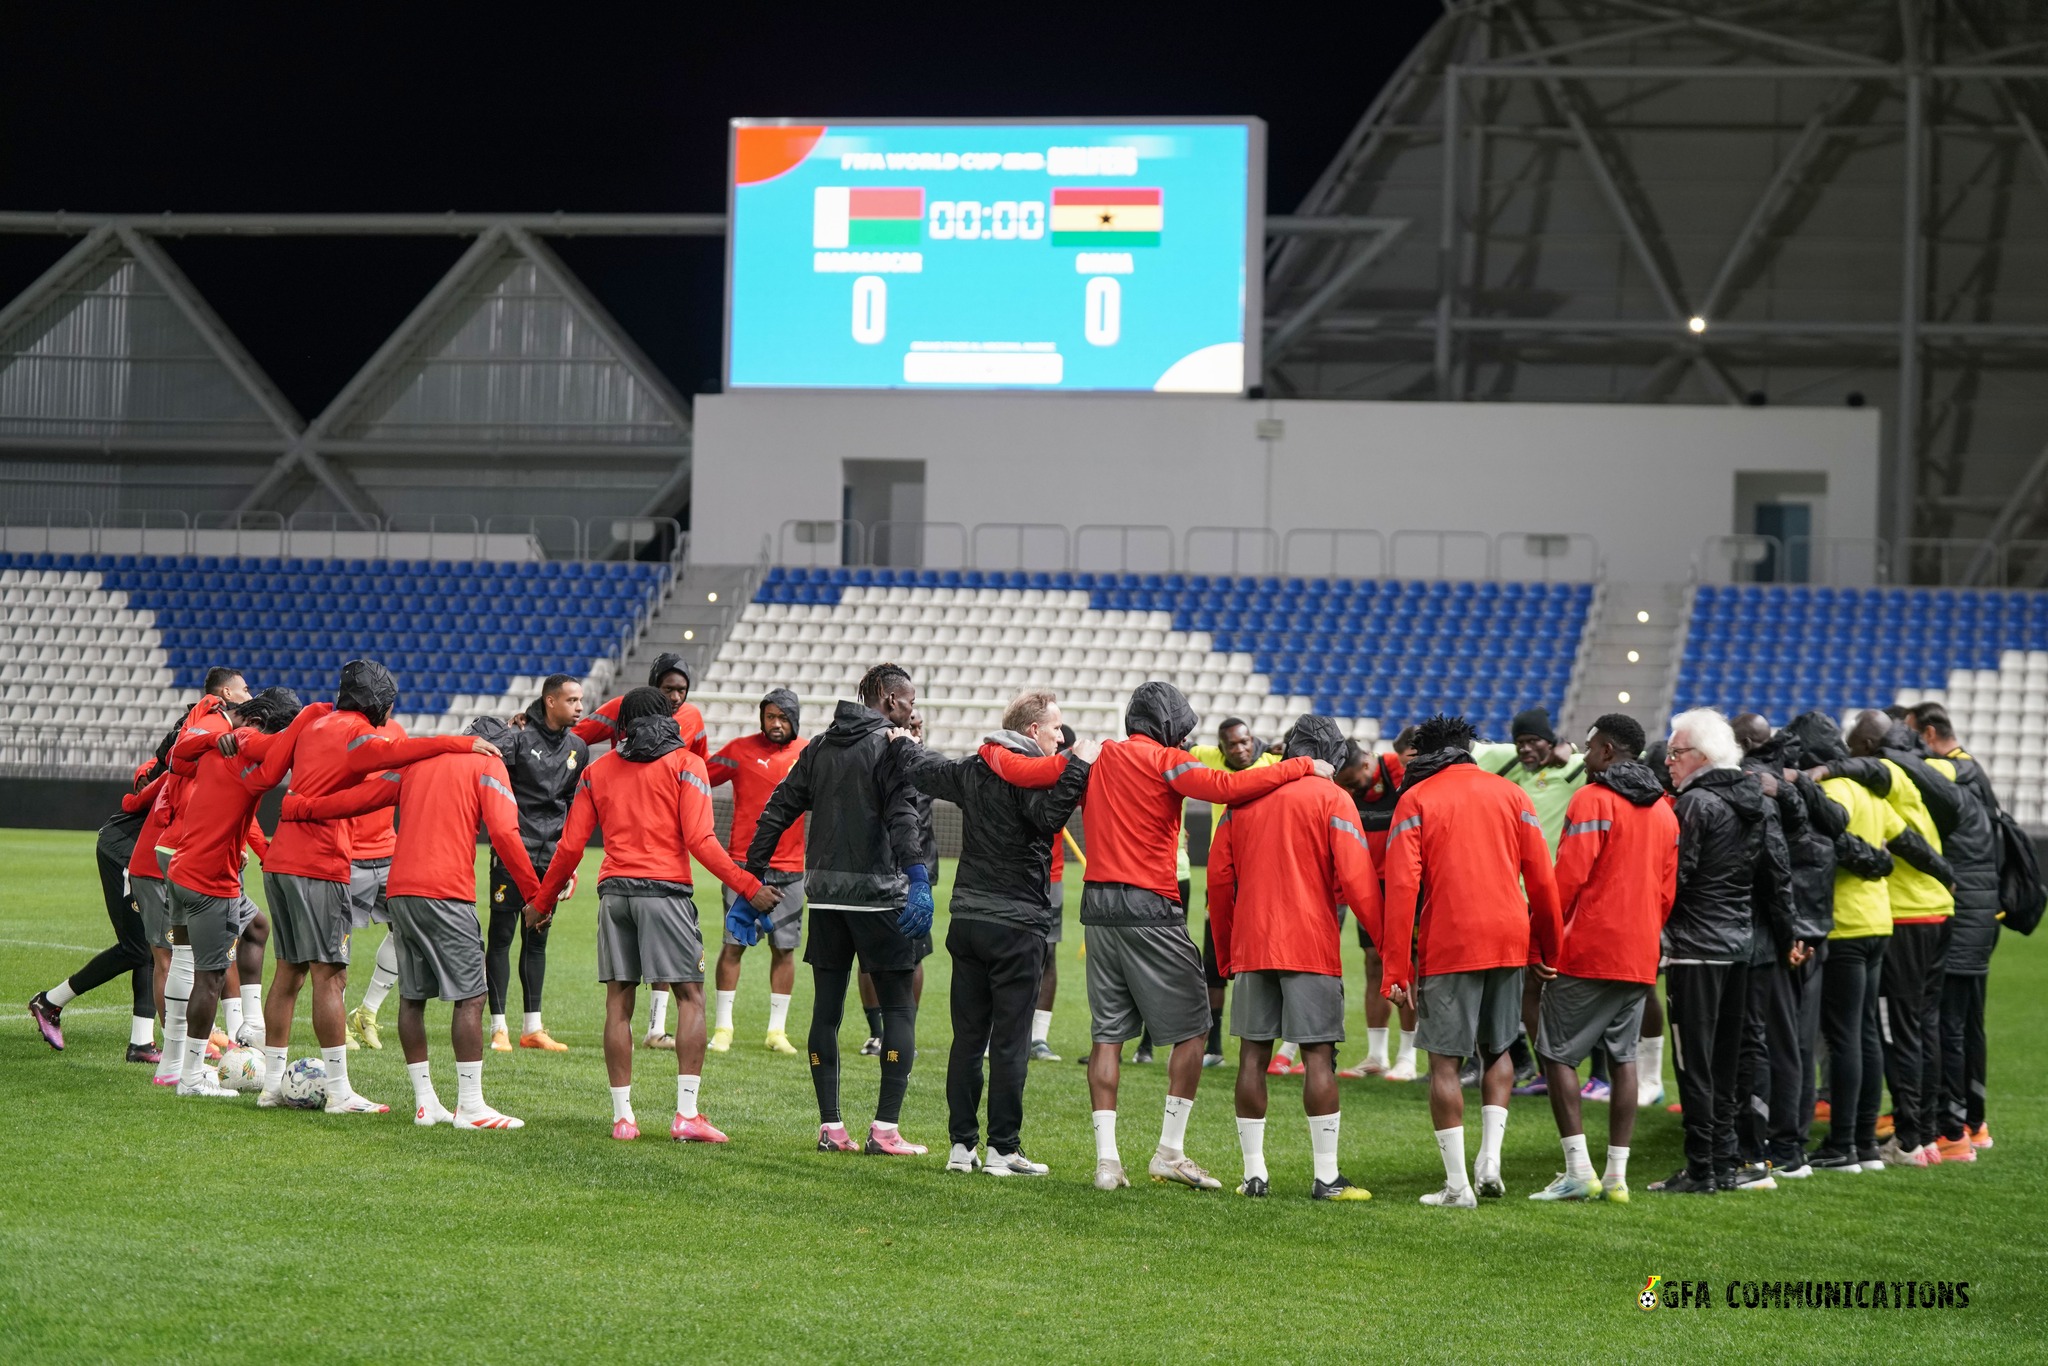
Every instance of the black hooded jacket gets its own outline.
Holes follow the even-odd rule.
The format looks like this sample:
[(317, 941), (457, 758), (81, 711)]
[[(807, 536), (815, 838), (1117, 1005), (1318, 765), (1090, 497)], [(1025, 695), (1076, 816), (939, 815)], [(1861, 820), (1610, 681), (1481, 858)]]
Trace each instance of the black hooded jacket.
[(928, 860), (913, 788), (888, 751), (889, 720), (870, 708), (842, 699), (826, 732), (809, 743), (763, 809), (744, 863), (758, 877), (768, 866), (780, 837), (798, 817), (808, 813), (805, 854), (807, 896), (815, 907), (857, 910), (898, 910), (904, 905), (909, 884), (903, 870)]
[(552, 730), (546, 724), (546, 701), (538, 699), (526, 709), (527, 722), (523, 728), (506, 728), (506, 738), (488, 737), (501, 749), (515, 798), (522, 841), (536, 868), (545, 868), (560, 837), (578, 780), (590, 762), (589, 746), (568, 727)]
[(1641, 760), (1623, 759), (1612, 763), (1600, 773), (1589, 776), (1588, 782), (1611, 789), (1638, 808), (1652, 806), (1667, 794), (1657, 774)]
[(1678, 883), (1675, 904), (1664, 929), (1664, 956), (1676, 963), (1750, 962), (1754, 950), (1766, 954), (1788, 950), (1793, 939), (1789, 857), (1774, 803), (1767, 801), (1755, 777), (1738, 769), (1709, 768), (1697, 772), (1679, 793), (1676, 805), (1680, 828)]
[(380, 725), (387, 721), (398, 697), (397, 682), (385, 667), (375, 661), (355, 660), (345, 664), (340, 679), (335, 704), (335, 710), (356, 712), (365, 716), (374, 725)]
[[(962, 850), (949, 903), (952, 918), (997, 921), (1048, 936), (1061, 917), (1050, 883), (1051, 840), (1065, 825), (1085, 793), (1090, 765), (1071, 755), (1054, 786), (1036, 791), (1015, 787), (1000, 777), (978, 755), (954, 762), (905, 739), (894, 742), (891, 753), (910, 780), (925, 796), (953, 802), (962, 809)], [(1040, 758), (1039, 748), (1022, 735), (1001, 730), (987, 739), (1017, 753)]]
[[(1996, 817), (1999, 805), (1986, 772), (1978, 762), (1959, 749), (1944, 757), (1955, 769), (1957, 786), (1980, 807), (1986, 817), (1991, 858), (1964, 866), (1961, 850), (1948, 850), (1958, 879), (1955, 895), (1956, 911), (1945, 972), (1963, 976), (1986, 975), (2000, 932), (1998, 899), (2001, 857)], [(1988, 866), (1988, 884), (1983, 881)]]
[(1797, 741), (1781, 732), (1745, 758), (1744, 769), (1775, 785), (1775, 802), (1790, 861), (1793, 936), (1809, 944), (1820, 944), (1833, 928), (1833, 894), (1837, 839), (1862, 841), (1846, 831), (1847, 813), (1803, 773), (1796, 782), (1787, 782), (1782, 774), (1788, 769), (1797, 769)]

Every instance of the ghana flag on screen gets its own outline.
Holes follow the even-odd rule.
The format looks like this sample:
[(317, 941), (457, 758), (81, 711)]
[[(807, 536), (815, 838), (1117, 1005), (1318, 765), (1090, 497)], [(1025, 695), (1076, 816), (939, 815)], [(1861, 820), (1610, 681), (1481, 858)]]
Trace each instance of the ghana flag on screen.
[(814, 248), (831, 249), (916, 246), (920, 243), (924, 206), (923, 188), (841, 187), (818, 187), (814, 191)]
[(1053, 188), (1052, 192), (1051, 245), (1088, 248), (1159, 246), (1163, 217), (1162, 190), (1155, 188)]

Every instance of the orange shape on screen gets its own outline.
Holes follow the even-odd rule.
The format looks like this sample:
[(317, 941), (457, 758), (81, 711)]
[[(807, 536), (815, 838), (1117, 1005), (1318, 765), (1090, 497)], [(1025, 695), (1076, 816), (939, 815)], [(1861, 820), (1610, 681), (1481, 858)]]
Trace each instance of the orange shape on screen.
[(736, 128), (734, 167), (735, 183), (741, 185), (754, 184), (772, 179), (788, 171), (803, 161), (825, 131), (823, 126), (761, 126)]

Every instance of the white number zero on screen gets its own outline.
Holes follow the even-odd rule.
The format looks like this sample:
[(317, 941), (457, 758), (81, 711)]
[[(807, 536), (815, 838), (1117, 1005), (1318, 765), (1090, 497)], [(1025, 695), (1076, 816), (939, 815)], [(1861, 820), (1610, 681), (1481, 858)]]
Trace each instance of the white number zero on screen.
[(852, 292), (852, 337), (857, 343), (876, 344), (884, 339), (886, 328), (886, 282), (881, 276), (863, 275), (854, 278)]
[(935, 201), (930, 206), (928, 218), (928, 231), (933, 240), (946, 240), (954, 237), (956, 216), (956, 207), (953, 201)]
[(1045, 206), (1043, 202), (1033, 201), (1025, 201), (1018, 204), (1018, 237), (1025, 240), (1036, 240), (1042, 237), (1045, 224)]
[(1120, 282), (1113, 276), (1096, 276), (1089, 279), (1086, 287), (1084, 307), (1084, 336), (1090, 344), (1103, 347), (1114, 345), (1118, 341), (1120, 333)]

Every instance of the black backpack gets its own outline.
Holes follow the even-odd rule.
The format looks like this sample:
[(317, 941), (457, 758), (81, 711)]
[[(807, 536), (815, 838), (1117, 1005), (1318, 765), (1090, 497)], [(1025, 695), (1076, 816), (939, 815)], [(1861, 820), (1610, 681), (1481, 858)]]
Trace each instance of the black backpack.
[(2048, 902), (2048, 889), (2044, 889), (2033, 840), (2004, 809), (1994, 807), (1991, 813), (1997, 830), (1999, 854), (1999, 904), (2003, 926), (2029, 936), (2042, 919), (2044, 902)]

